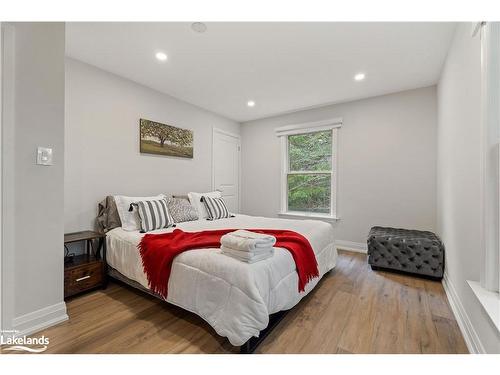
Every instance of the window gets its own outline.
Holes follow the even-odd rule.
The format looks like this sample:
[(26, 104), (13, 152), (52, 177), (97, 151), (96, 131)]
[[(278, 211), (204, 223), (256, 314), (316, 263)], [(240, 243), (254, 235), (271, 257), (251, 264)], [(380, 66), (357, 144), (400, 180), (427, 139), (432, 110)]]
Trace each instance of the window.
[[(480, 274), (480, 282), (467, 280), (469, 285), (496, 328), (500, 333), (500, 316), (499, 312), (500, 302), (500, 231), (500, 176), (499, 172), (500, 160), (499, 142), (500, 126), (500, 114), (498, 110), (500, 94), (500, 68), (500, 22), (482, 22), (475, 25), (473, 36), (480, 37), (481, 49), (481, 122), (480, 133), (481, 139), (480, 146), (481, 156), (480, 173), (481, 193), (479, 197), (479, 204), (481, 215), (480, 227), (481, 233), (479, 245), (482, 254), (482, 266)], [(476, 350), (483, 350), (479, 345)]]
[[(500, 254), (499, 211), (500, 197), (499, 153), (500, 115), (498, 111), (500, 88), (499, 82), (500, 34), (500, 24), (496, 22), (479, 23), (482, 61), (481, 68), (482, 102), (481, 141), (481, 185), (480, 208), (482, 216), (481, 226), (482, 230), (480, 244), (483, 262), (481, 273), (481, 286), (488, 291), (499, 293), (500, 285)], [(500, 326), (500, 315), (498, 323)]]
[(332, 218), (336, 218), (336, 193), (337, 171), (336, 165), (337, 141), (337, 131), (340, 124), (338, 119), (315, 123), (291, 126), (277, 129), (277, 133), (282, 139), (282, 189), (281, 210), (280, 214), (285, 215)]

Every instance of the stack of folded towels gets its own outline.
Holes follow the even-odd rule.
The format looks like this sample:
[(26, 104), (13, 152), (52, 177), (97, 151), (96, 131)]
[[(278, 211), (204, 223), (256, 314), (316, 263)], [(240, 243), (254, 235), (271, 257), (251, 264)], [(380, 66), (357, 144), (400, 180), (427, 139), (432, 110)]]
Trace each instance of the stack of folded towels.
[(276, 242), (276, 238), (274, 236), (243, 230), (237, 230), (221, 236), (221, 249), (224, 254), (244, 262), (252, 263), (272, 257), (274, 253), (274, 249), (273, 247)]

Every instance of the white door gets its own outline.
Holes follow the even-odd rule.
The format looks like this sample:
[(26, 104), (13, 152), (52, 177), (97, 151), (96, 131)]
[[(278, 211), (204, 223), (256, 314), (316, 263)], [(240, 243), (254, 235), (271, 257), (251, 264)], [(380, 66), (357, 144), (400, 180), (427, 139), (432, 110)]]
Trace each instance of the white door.
[(221, 191), (223, 197), (227, 205), (230, 212), (239, 213), (240, 168), (240, 139), (239, 135), (233, 134), (214, 128), (213, 133), (213, 175), (212, 177), (213, 189)]

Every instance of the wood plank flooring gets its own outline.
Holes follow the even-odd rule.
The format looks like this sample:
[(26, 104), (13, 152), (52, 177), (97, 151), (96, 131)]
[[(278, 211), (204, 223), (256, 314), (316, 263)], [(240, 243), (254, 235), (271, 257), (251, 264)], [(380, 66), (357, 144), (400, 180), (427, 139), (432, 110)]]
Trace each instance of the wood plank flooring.
[[(467, 353), (467, 349), (440, 283), (398, 274), (372, 271), (366, 261), (366, 255), (341, 251), (336, 269), (325, 276), (316, 289), (300, 302), (279, 324), (257, 349), (258, 353)], [(67, 304), (70, 320), (35, 335), (39, 336), (43, 334), (51, 340), (47, 353), (238, 353), (224, 338), (218, 336), (208, 324), (195, 315), (117, 283), (111, 283), (106, 290), (94, 292), (69, 300)]]

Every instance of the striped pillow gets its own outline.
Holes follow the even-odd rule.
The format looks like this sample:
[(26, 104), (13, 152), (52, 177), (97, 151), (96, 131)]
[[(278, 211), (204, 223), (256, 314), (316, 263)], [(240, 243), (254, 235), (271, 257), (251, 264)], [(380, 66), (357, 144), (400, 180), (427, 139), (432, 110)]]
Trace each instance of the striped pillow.
[(158, 229), (174, 226), (174, 221), (171, 215), (168, 210), (167, 205), (167, 199), (161, 199), (157, 200), (140, 201), (135, 203), (137, 206), (140, 220), (141, 228), (141, 232), (147, 232)]
[(215, 220), (219, 219), (232, 217), (227, 207), (223, 198), (222, 197), (218, 198), (214, 198), (206, 196), (201, 196), (208, 214), (207, 220)]

